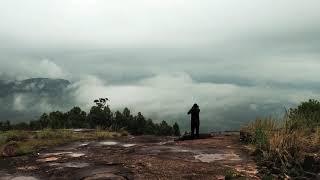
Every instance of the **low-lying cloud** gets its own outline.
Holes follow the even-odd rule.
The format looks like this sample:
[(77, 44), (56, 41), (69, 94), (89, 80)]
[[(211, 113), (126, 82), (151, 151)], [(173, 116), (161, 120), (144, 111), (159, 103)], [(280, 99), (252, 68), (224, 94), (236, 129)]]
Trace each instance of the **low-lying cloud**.
[(206, 130), (235, 129), (258, 116), (265, 116), (269, 115), (280, 116), (284, 112), (284, 108), (298, 103), (308, 97), (319, 97), (319, 95), (309, 91), (300, 91), (288, 89), (272, 88), (268, 88), (261, 86), (252, 87), (250, 86), (241, 86), (232, 84), (204, 83), (194, 81), (188, 74), (182, 73), (176, 73), (172, 74), (165, 74), (143, 79), (132, 85), (109, 85), (94, 77), (89, 77), (73, 85), (76, 103), (83, 105), (88, 108), (93, 103), (87, 103), (98, 97), (107, 97), (111, 99), (110, 104), (113, 109), (121, 109), (127, 106), (136, 113), (139, 111), (143, 112), (147, 117), (151, 117), (157, 121), (164, 120), (171, 122), (176, 121), (183, 125), (184, 129), (188, 128), (188, 123), (189, 119), (186, 113), (195, 101), (200, 105), (201, 111), (202, 129)]
[(189, 128), (189, 118), (187, 112), (194, 102), (199, 103), (201, 110), (201, 128), (203, 131), (224, 130), (237, 129), (241, 126), (259, 116), (269, 116), (267, 115), (279, 116), (283, 114), (284, 108), (293, 106), (307, 98), (315, 98), (320, 97), (320, 94), (310, 90), (279, 87), (268, 87), (259, 84), (252, 86), (228, 83), (200, 82), (193, 79), (190, 74), (181, 72), (179, 73), (167, 73), (155, 75), (137, 80), (128, 84), (109, 83), (93, 75), (82, 76), (80, 80), (75, 81), (62, 92), (53, 97), (51, 94), (18, 93), (14, 94), (11, 99), (2, 99), (2, 102), (7, 102), (12, 101), (12, 108), (9, 107), (5, 108), (6, 104), (1, 104), (1, 108), (16, 114), (20, 118), (23, 116), (30, 118), (26, 120), (37, 118), (42, 112), (48, 112), (58, 110), (66, 111), (74, 106), (79, 106), (88, 112), (93, 103), (93, 100), (100, 97), (107, 97), (111, 100), (109, 104), (113, 110), (121, 110), (125, 107), (130, 108), (133, 113), (142, 112), (145, 116), (153, 119), (158, 122), (164, 120), (171, 123), (178, 122), (184, 131)]
[[(319, 89), (320, 85), (319, 73), (320, 65), (320, 24), (319, 1), (282, 0), (275, 2), (267, 0), (227, 0), (223, 1), (201, 0), (137, 0), (111, 1), (89, 0), (30, 0), (26, 1), (4, 0), (0, 2), (0, 81), (9, 82), (30, 78), (59, 78), (71, 81), (71, 85), (59, 95), (54, 95), (20, 92), (15, 92), (7, 97), (0, 96), (0, 110), (19, 120), (27, 117), (36, 118), (40, 112), (56, 110), (66, 110), (76, 105), (88, 110), (92, 104), (92, 100), (99, 97), (107, 97), (111, 99), (110, 104), (113, 109), (121, 109), (127, 106), (135, 112), (140, 111), (157, 121), (165, 120), (179, 122), (185, 130), (189, 125), (187, 111), (194, 102), (200, 103), (201, 111), (202, 129), (206, 130), (239, 128), (242, 124), (258, 116), (273, 115), (277, 116), (284, 111), (284, 107), (290, 107), (310, 98), (320, 99)], [(0, 91), (0, 95), (7, 94), (6, 90)]]
[(0, 68), (1, 72), (0, 75), (0, 79), (7, 80), (12, 80), (14, 79), (21, 80), (29, 78), (41, 77), (52, 78), (68, 78), (68, 75), (65, 70), (58, 65), (53, 61), (49, 59), (42, 59), (40, 60), (28, 57), (22, 58), (21, 57), (13, 63), (10, 59), (14, 57), (11, 56), (9, 57), (2, 57), (3, 61), (1, 61), (1, 65)]

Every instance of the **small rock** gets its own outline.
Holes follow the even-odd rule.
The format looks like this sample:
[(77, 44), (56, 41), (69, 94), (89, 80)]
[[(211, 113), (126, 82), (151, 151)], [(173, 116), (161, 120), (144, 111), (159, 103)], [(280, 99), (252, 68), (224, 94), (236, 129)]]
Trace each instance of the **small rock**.
[(16, 142), (11, 142), (7, 144), (6, 144), (3, 149), (2, 155), (5, 157), (9, 157), (16, 156), (16, 153), (18, 146)]

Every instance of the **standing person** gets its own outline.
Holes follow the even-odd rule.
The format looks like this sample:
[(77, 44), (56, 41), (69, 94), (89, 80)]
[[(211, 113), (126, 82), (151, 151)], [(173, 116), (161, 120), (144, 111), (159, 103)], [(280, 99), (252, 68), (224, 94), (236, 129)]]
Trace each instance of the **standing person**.
[(194, 137), (194, 129), (196, 129), (196, 135), (198, 139), (199, 137), (199, 127), (200, 123), (199, 116), (200, 111), (199, 106), (195, 103), (191, 109), (189, 110), (188, 114), (191, 114), (191, 135), (193, 139)]

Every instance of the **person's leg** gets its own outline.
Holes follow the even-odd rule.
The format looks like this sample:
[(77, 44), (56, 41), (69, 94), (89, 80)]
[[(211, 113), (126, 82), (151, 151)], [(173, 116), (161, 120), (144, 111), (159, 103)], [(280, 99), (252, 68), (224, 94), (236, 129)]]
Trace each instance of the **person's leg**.
[(196, 126), (196, 135), (199, 139), (199, 124), (200, 126), (199, 121), (197, 121)]
[(194, 137), (194, 133), (195, 125), (193, 121), (191, 121), (191, 137), (193, 138)]

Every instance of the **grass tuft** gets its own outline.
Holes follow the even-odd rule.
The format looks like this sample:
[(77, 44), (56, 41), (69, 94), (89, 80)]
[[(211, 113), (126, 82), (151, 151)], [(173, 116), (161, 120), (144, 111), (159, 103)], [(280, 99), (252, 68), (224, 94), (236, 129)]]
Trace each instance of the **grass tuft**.
[(69, 130), (57, 129), (59, 130), (45, 129), (41, 131), (38, 131), (36, 134), (36, 138), (39, 139), (47, 139), (64, 138), (71, 138), (73, 137), (73, 133)]
[(294, 176), (303, 175), (305, 169), (303, 169), (303, 164), (306, 156), (313, 154), (320, 154), (320, 127), (315, 127), (313, 131), (305, 126), (301, 128), (292, 128), (291, 124), (296, 125), (287, 118), (285, 116), (282, 120), (278, 120), (270, 118), (266, 118), (264, 119), (260, 118), (246, 126), (241, 130), (252, 134), (253, 141), (252, 139), (251, 143), (255, 145), (257, 149), (263, 153), (259, 153), (258, 160), (268, 166), (272, 165), (276, 171), (281, 171), (282, 174), (288, 174)]

